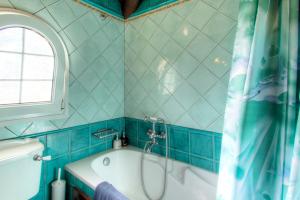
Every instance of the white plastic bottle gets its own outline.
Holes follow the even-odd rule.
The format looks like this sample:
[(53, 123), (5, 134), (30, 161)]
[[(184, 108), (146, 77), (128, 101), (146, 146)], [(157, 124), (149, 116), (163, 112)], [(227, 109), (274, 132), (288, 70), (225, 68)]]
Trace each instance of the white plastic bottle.
[(113, 149), (120, 149), (122, 146), (121, 139), (120, 141), (119, 137), (117, 133), (116, 138), (113, 142)]

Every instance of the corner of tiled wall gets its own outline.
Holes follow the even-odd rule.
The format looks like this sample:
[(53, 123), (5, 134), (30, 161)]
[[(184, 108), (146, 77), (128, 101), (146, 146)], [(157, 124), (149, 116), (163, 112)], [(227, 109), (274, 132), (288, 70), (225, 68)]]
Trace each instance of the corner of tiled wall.
[(192, 0), (173, 7), (126, 23), (125, 30), (125, 116), (142, 119), (144, 115), (156, 115), (166, 119), (169, 123), (187, 127), (217, 132), (222, 132), (224, 110), (225, 106), (229, 71), (235, 34), (239, 0)]

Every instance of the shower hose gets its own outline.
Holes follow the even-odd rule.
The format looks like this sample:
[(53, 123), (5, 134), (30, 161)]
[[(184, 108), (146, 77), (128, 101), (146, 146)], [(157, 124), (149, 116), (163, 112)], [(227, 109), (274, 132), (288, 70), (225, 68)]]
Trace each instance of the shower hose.
[(167, 127), (166, 123), (164, 123), (165, 133), (166, 138), (165, 139), (165, 147), (166, 145), (165, 157), (164, 174), (163, 189), (160, 195), (157, 199), (152, 198), (148, 192), (145, 185), (144, 176), (144, 157), (146, 150), (147, 145), (148, 147), (148, 143), (145, 144), (143, 154), (142, 152), (141, 163), (141, 178), (142, 186), (144, 193), (149, 200), (162, 200), (165, 194), (167, 182), (167, 178), (168, 160), (168, 136)]

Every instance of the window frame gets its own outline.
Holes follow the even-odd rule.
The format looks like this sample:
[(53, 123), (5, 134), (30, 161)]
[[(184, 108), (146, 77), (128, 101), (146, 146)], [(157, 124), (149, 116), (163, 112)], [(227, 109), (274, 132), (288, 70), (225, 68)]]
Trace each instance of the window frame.
[(54, 57), (54, 71), (53, 80), (54, 78), (52, 93), (52, 98), (51, 102), (41, 102), (18, 104), (14, 104), (0, 105), (0, 125), (5, 125), (19, 121), (31, 121), (39, 119), (53, 119), (65, 117), (68, 111), (67, 107), (68, 93), (68, 84), (69, 62), (67, 50), (63, 41), (56, 31), (42, 19), (39, 18), (29, 13), (13, 9), (4, 8), (0, 8), (0, 30), (5, 28), (16, 27), (21, 27), (33, 30), (47, 39), (53, 49)]

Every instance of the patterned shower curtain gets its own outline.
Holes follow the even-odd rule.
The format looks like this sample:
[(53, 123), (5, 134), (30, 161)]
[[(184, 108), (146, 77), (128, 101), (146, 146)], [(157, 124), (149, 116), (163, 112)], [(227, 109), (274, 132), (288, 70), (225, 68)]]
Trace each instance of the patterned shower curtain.
[(299, 61), (298, 24), (299, 0), (240, 0), (240, 7), (236, 39), (235, 41), (233, 61), (229, 85), (222, 146), (217, 197), (218, 200), (300, 200), (300, 123), (299, 108), (300, 68)]

